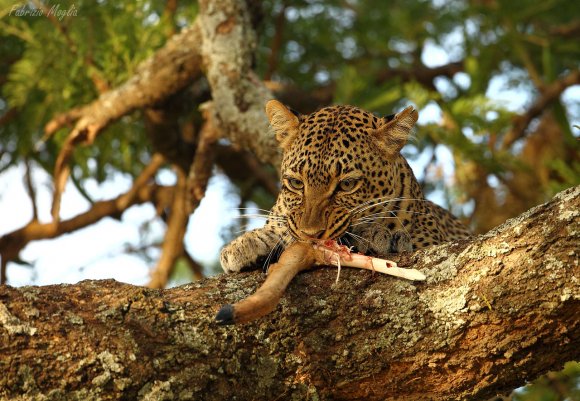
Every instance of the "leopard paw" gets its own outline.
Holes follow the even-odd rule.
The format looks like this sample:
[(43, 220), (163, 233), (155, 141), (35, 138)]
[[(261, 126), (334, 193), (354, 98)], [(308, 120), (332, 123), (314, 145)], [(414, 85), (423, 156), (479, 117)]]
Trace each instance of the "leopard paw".
[(267, 232), (261, 229), (257, 229), (246, 233), (235, 239), (224, 247), (220, 254), (220, 262), (223, 269), (226, 273), (238, 272), (246, 270), (250, 270), (258, 268), (264, 263), (269, 255), (274, 252), (277, 242), (274, 235)]

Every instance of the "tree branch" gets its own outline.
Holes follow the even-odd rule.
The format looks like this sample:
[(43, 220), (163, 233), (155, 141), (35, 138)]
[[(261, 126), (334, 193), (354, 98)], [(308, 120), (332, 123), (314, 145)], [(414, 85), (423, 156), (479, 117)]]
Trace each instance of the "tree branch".
[(56, 161), (54, 170), (55, 188), (52, 211), (53, 219), (57, 221), (60, 208), (60, 198), (69, 174), (68, 162), (76, 146), (81, 143), (91, 144), (99, 133), (110, 123), (137, 109), (153, 105), (162, 101), (186, 86), (200, 76), (200, 57), (199, 50), (201, 37), (197, 23), (169, 40), (164, 46), (138, 67), (136, 74), (118, 88), (104, 93), (96, 100), (88, 105), (73, 109), (68, 112), (58, 116), (45, 125), (44, 141), (65, 124), (70, 124), (75, 121), (75, 125), (65, 141)]
[(165, 160), (160, 155), (154, 154), (151, 162), (136, 179), (132, 187), (128, 192), (110, 200), (95, 202), (89, 210), (70, 219), (57, 222), (41, 223), (35, 218), (25, 226), (0, 237), (0, 254), (2, 261), (0, 268), (0, 284), (6, 284), (6, 270), (7, 262), (14, 260), (18, 257), (21, 250), (29, 243), (36, 240), (49, 239), (78, 230), (94, 223), (105, 217), (120, 216), (125, 210), (134, 205), (147, 202), (160, 203), (167, 203), (168, 195), (173, 192), (173, 188), (161, 187), (154, 184), (147, 185), (152, 177)]
[(212, 174), (215, 158), (215, 149), (217, 140), (221, 137), (213, 122), (213, 114), (206, 109), (203, 112), (205, 122), (200, 131), (196, 150), (193, 162), (190, 169), (188, 179), (188, 198), (193, 208), (197, 207), (205, 195), (207, 185)]
[(280, 57), (281, 48), (282, 48), (284, 32), (286, 20), (286, 12), (288, 5), (284, 0), (281, 5), (281, 8), (274, 22), (275, 30), (270, 46), (270, 53), (267, 60), (267, 69), (264, 75), (264, 80), (267, 81), (271, 80), (273, 75), (277, 69)]
[(404, 82), (413, 80), (418, 82), (422, 85), (429, 89), (436, 90), (433, 82), (436, 77), (443, 76), (450, 78), (452, 78), (455, 74), (464, 70), (464, 61), (459, 61), (457, 62), (452, 62), (448, 64), (436, 67), (427, 67), (421, 64), (411, 68), (398, 68), (386, 69), (378, 73), (375, 82), (377, 84), (381, 84), (391, 79), (398, 77)]
[(27, 193), (31, 201), (33, 215), (32, 220), (38, 220), (38, 208), (37, 203), (36, 192), (35, 187), (33, 183), (31, 170), (30, 159), (26, 158), (24, 163), (25, 169), (24, 177), (24, 181)]
[(165, 288), (177, 259), (183, 254), (184, 244), (184, 236), (189, 218), (188, 208), (186, 204), (186, 180), (184, 171), (176, 169), (177, 181), (175, 189), (174, 198), (169, 213), (169, 217), (161, 251), (161, 255), (156, 266), (151, 274), (151, 279), (147, 286), (151, 288)]
[(233, 144), (254, 153), (261, 162), (279, 166), (280, 158), (276, 142), (269, 129), (268, 122), (264, 115), (264, 106), (266, 101), (274, 97), (251, 69), (256, 42), (256, 38), (250, 22), (250, 16), (244, 1), (228, 0), (213, 1), (201, 0), (198, 20), (202, 36), (202, 56), (207, 78), (212, 90), (212, 109), (215, 114), (214, 121), (219, 130), (224, 133)]
[(558, 99), (564, 90), (573, 85), (580, 84), (580, 70), (573, 70), (565, 76), (548, 85), (544, 86), (539, 97), (525, 113), (514, 118), (513, 124), (511, 129), (506, 135), (502, 143), (502, 149), (507, 149), (517, 140), (521, 138), (525, 135), (528, 126), (532, 120), (542, 114), (548, 107), (552, 103)]
[(155, 399), (238, 400), (263, 399), (290, 399), (441, 400), (483, 399), (512, 389), (548, 371), (560, 368), (564, 361), (580, 359), (580, 288), (577, 245), (580, 241), (580, 186), (560, 193), (550, 202), (529, 211), (485, 235), (461, 242), (449, 243), (399, 257), (398, 263), (418, 269), (428, 276), (426, 284), (416, 284), (365, 271), (343, 269), (340, 282), (334, 286), (335, 271), (323, 268), (301, 274), (292, 282), (276, 311), (260, 320), (241, 327), (218, 327), (213, 320), (219, 305), (238, 301), (254, 291), (264, 278), (260, 272), (220, 276), (170, 290), (151, 290), (111, 281), (84, 281), (75, 285), (12, 288), (0, 286), (0, 356), (0, 396), (6, 398), (44, 398), (58, 393), (60, 398)]

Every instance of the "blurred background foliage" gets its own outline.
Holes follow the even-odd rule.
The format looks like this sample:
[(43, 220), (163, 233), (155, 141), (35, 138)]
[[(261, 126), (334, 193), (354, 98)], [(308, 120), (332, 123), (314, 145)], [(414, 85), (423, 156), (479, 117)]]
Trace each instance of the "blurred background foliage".
[(557, 372), (551, 372), (546, 375), (539, 378), (532, 383), (513, 392), (511, 396), (511, 401), (575, 401), (580, 400), (580, 363), (576, 362), (569, 362), (565, 364), (563, 371)]
[[(539, 3), (532, 0), (420, 0), (404, 1), (360, 0), (293, 1), (273, 0), (264, 2), (250, 1), (258, 36), (255, 69), (265, 81), (275, 82), (274, 92), (294, 108), (305, 113), (329, 103), (351, 103), (380, 114), (389, 114), (413, 102), (420, 110), (421, 119), (415, 138), (405, 149), (427, 194), (464, 218), (476, 232), (484, 232), (532, 206), (549, 199), (557, 191), (580, 183), (579, 129), (572, 126), (580, 120), (578, 78), (562, 83), (554, 96), (550, 89), (578, 70), (580, 23), (576, 3), (565, 0), (551, 0)], [(49, 141), (42, 141), (44, 126), (55, 115), (85, 104), (131, 77), (139, 63), (154, 53), (169, 37), (193, 21), (198, 10), (195, 2), (141, 0), (123, 3), (91, 0), (17, 2), (1, 0), (0, 15), (0, 173), (25, 161), (51, 174), (59, 148), (69, 132), (60, 129)], [(89, 198), (86, 180), (105, 181), (120, 173), (134, 178), (150, 160), (153, 147), (145, 133), (144, 113), (136, 112), (112, 124), (94, 145), (75, 150), (71, 181)], [(190, 95), (181, 97), (180, 109), (188, 111), (175, 117), (199, 129), (201, 120), (197, 107), (211, 96), (203, 82), (197, 82)], [(240, 206), (256, 205), (268, 209), (274, 196), (231, 177), (232, 191), (240, 192)], [(27, 10), (41, 10), (46, 17), (16, 15), (24, 3)], [(73, 16), (50, 15), (53, 9), (72, 12)], [(530, 114), (523, 127), (516, 129), (517, 119)], [(537, 102), (544, 107), (533, 110)]]
[[(566, 0), (397, 0), (386, 2), (382, 0), (248, 0), (258, 37), (254, 67), (259, 76), (267, 82), (279, 98), (304, 114), (330, 103), (350, 103), (380, 114), (390, 114), (413, 102), (419, 109), (421, 117), (415, 137), (404, 150), (428, 196), (460, 215), (475, 232), (483, 232), (545, 200), (564, 188), (580, 184), (580, 92), (578, 72), (580, 56), (580, 16), (577, 2)], [(193, 22), (197, 13), (197, 2), (173, 0), (142, 0), (115, 2), (106, 0), (40, 1), (19, 2), (0, 0), (0, 175), (18, 165), (52, 173), (58, 152), (69, 131), (63, 129), (44, 142), (44, 125), (60, 113), (88, 103), (130, 78), (141, 61), (152, 55), (174, 34)], [(92, 146), (76, 148), (72, 165), (72, 182), (89, 201), (94, 194), (86, 185), (93, 180), (101, 183), (120, 175), (134, 179), (150, 161), (154, 147), (147, 136), (144, 113), (139, 110), (110, 125)], [(565, 385), (572, 399), (578, 399), (578, 364), (569, 364), (554, 386), (554, 375), (538, 381), (536, 393), (526, 388), (513, 397), (519, 400), (564, 400), (561, 389)], [(180, 98), (175, 117), (181, 126), (197, 133), (203, 123), (198, 106), (212, 96), (203, 77)], [(275, 194), (216, 168), (215, 175), (229, 178), (228, 192), (237, 194), (239, 207), (270, 208)], [(191, 279), (182, 257), (176, 259), (172, 283), (181, 283)], [(242, 219), (231, 224), (226, 240), (245, 223)], [(41, 10), (44, 16), (18, 15), (19, 10)], [(160, 238), (154, 238), (149, 246), (159, 248)], [(206, 276), (216, 267), (203, 266)], [(57, 11), (74, 13), (59, 17)], [(137, 253), (150, 257), (141, 247)]]

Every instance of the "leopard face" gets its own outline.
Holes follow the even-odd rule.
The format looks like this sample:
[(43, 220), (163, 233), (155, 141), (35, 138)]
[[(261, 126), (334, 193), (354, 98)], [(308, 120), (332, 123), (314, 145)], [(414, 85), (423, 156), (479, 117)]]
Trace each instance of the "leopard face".
[(324, 239), (337, 239), (349, 234), (356, 238), (357, 226), (365, 226), (379, 222), (388, 229), (396, 230), (412, 223), (412, 213), (407, 213), (405, 200), (421, 196), (409, 166), (399, 153), (419, 115), (413, 108), (408, 108), (394, 116), (381, 118), (353, 106), (339, 106), (327, 107), (307, 116), (296, 115), (277, 101), (270, 101), (266, 108), (271, 123), (284, 154), (281, 168), (282, 178), (282, 188), (276, 205), (277, 213), (285, 215), (287, 228), (293, 238), (301, 240)]

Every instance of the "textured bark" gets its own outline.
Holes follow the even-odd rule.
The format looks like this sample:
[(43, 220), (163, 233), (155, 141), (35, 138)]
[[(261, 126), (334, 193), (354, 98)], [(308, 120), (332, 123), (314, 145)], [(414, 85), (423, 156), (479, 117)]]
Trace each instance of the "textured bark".
[(277, 166), (281, 163), (277, 144), (269, 129), (268, 122), (264, 117), (264, 104), (274, 97), (253, 71), (252, 66), (256, 44), (256, 36), (250, 22), (250, 15), (245, 1), (229, 0), (221, 0), (213, 1), (201, 0), (198, 21), (202, 36), (202, 58), (206, 76), (211, 87), (213, 101), (211, 109), (214, 114), (214, 120), (219, 129), (236, 145), (255, 154), (260, 161)]
[(290, 285), (277, 311), (249, 325), (221, 327), (214, 323), (215, 313), (222, 304), (235, 302), (252, 293), (264, 279), (260, 272), (220, 276), (169, 290), (146, 289), (109, 280), (42, 287), (0, 288), (0, 399), (52, 400), (71, 399), (215, 400), (235, 399), (324, 399), (409, 400), (481, 399), (513, 388), (549, 370), (560, 368), (564, 362), (580, 358), (580, 276), (577, 245), (580, 241), (580, 187), (575, 187), (487, 234), (468, 241), (451, 243), (403, 256), (399, 262), (422, 270), (429, 279), (422, 285), (365, 271), (343, 269), (340, 282), (334, 286), (335, 270), (319, 269), (299, 275)]

